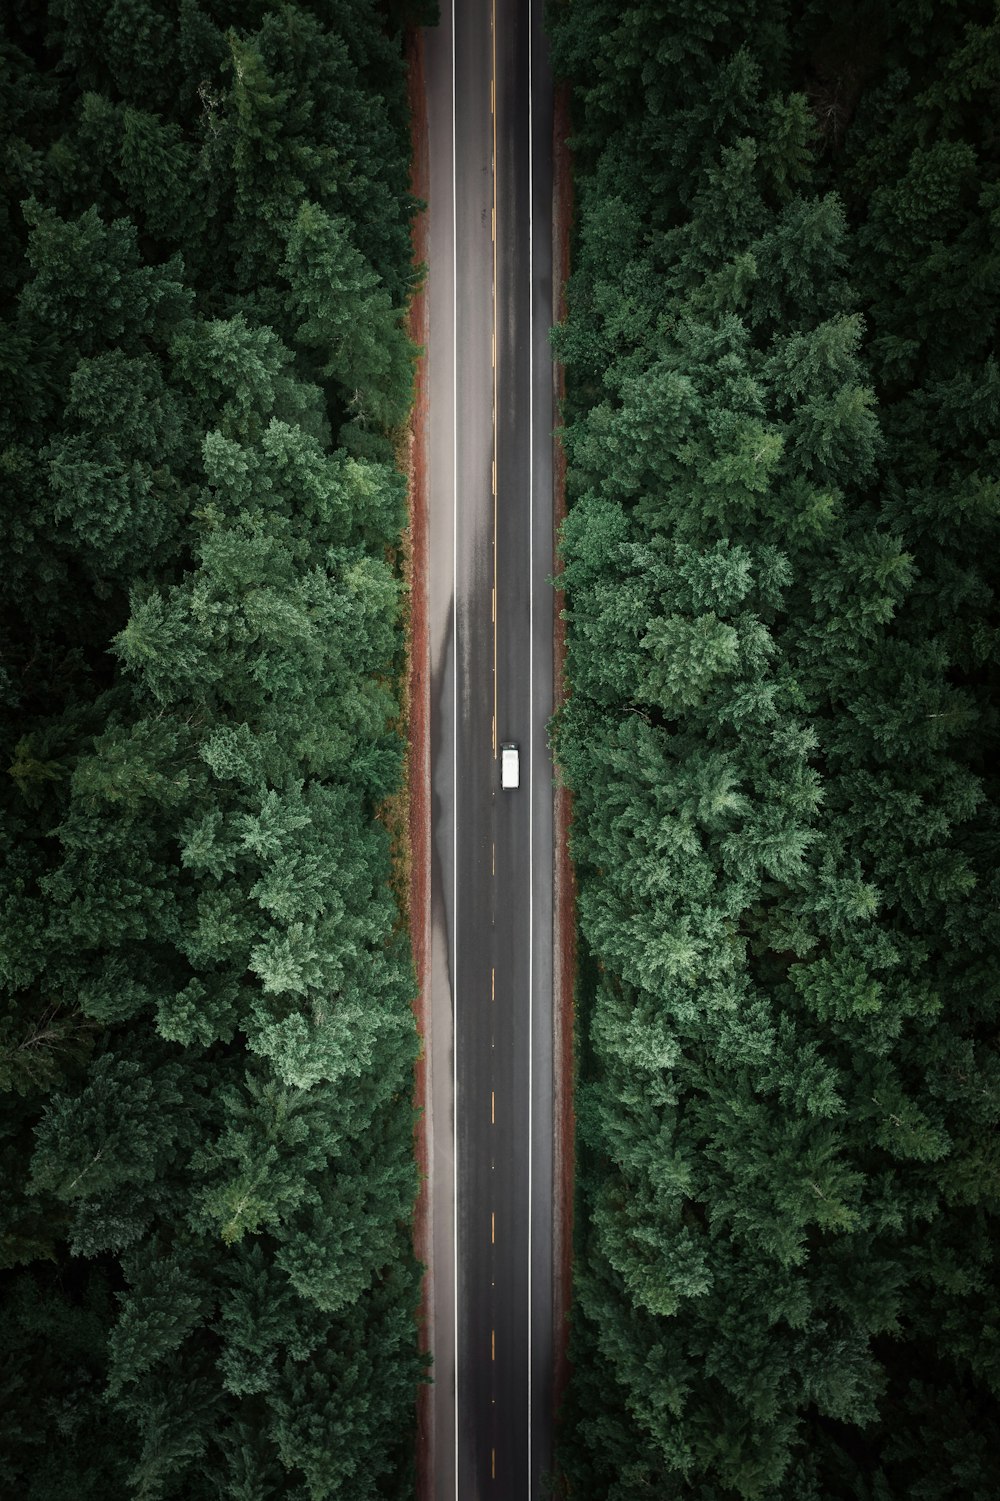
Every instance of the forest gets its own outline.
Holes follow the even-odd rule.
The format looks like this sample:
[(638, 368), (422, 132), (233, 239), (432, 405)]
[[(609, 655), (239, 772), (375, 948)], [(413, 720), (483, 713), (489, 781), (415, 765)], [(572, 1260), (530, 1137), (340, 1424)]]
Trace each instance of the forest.
[(572, 849), (579, 885), (577, 1185), (571, 1375), (560, 1431), (565, 1494), (581, 1501), (993, 1501), (1000, 1493), (1000, 1319), (998, 1313), (1000, 894), (997, 600), (1000, 400), (996, 347), (1000, 272), (1000, 27), (995, 6), (970, 0), (710, 0), (694, 3), (552, 0), (554, 68), (570, 91), (576, 212), (567, 318), (553, 336), (568, 377), (562, 429), (569, 492), (558, 582), (567, 619), (569, 700), (552, 727), (557, 759), (573, 796)]
[(0, 333), (2, 516), (0, 876), (0, 1493), (27, 1501), (390, 1498), (412, 1493), (414, 1399), (427, 1370), (415, 1323), (419, 1270), (412, 1254), (414, 983), (407, 932), (390, 884), (390, 807), (401, 786), (405, 743), (399, 696), (404, 598), (399, 548), (406, 507), (398, 434), (410, 406), (414, 355), (402, 318), (420, 272), (412, 266), (409, 121), (401, 30), (429, 7), (371, 0), (52, 0), (3, 6)]

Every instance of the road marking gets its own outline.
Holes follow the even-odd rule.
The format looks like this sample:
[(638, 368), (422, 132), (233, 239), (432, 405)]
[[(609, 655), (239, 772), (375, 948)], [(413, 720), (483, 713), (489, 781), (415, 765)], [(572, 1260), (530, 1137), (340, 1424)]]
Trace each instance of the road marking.
[(491, 1125), (495, 1125), (495, 1091), (491, 1091)]
[[(497, 216), (497, 154), (496, 61), (496, 0), (491, 2), (491, 104), (492, 126), (492, 216), (493, 230), (492, 253), (492, 336), (494, 351), (493, 368), (492, 417), (493, 439), (493, 589), (496, 597), (498, 574), (497, 476), (498, 382), (496, 359), (497, 301), (497, 251), (496, 238)], [(493, 643), (493, 705), (494, 735), (493, 744), (494, 760), (497, 756), (496, 726), (498, 699), (498, 624), (494, 614)]]
[(495, 1001), (495, 966), (491, 970), (491, 1001)]
[(491, 1212), (491, 1244), (495, 1244), (495, 1212)]
[(495, 1330), (491, 1329), (491, 1361), (495, 1362)]
[(495, 1480), (496, 1476), (496, 1462), (495, 1447), (491, 1451), (491, 1479)]
[[(457, 574), (458, 552), (458, 404), (457, 333), (458, 311), (457, 286), (457, 137), (456, 0), (451, 2), (452, 162), (452, 272), (453, 294), (452, 355), (453, 400), (452, 423), (453, 428), (452, 481), (453, 534), (452, 639), (454, 643), (456, 668), (461, 659), (458, 646)], [(453, 1294), (454, 1432), (454, 1473), (455, 1499), (459, 1501), (459, 1348), (458, 1148), (457, 994), (452, 992), (452, 1054)], [(456, 806), (453, 821), (453, 909), (451, 971), (453, 987), (457, 983), (458, 883), (458, 828), (457, 805), (458, 771), (458, 683), (456, 670), (453, 691), (453, 787)]]
[[(527, 1304), (527, 1497), (532, 1496), (532, 1251), (533, 1229), (532, 1215), (533, 1185), (532, 1157), (533, 1151), (533, 917), (534, 913), (533, 826), (533, 754), (534, 736), (529, 733), (528, 760), (529, 822), (528, 868), (529, 876), (528, 1007), (528, 1127)], [(534, 352), (533, 277), (533, 55), (532, 47), (533, 6), (528, 0), (528, 186), (529, 190), (528, 245), (529, 370), (529, 572), (529, 717), (533, 707), (534, 622), (533, 553), (534, 487)]]

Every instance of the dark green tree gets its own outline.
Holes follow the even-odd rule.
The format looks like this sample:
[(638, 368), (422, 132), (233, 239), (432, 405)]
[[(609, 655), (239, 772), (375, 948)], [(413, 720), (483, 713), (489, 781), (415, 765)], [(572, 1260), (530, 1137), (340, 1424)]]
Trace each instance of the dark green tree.
[(999, 162), (982, 106), (997, 68), (996, 26), (970, 4), (942, 13), (741, 4), (673, 13), (594, 2), (552, 9), (555, 65), (572, 83), (577, 213), (568, 321), (554, 336), (569, 379), (563, 429), (570, 508), (561, 539), (570, 696), (552, 728), (560, 770), (572, 789), (581, 950), (576, 1293), (561, 1464), (574, 1497), (938, 1499), (996, 1488), (995, 1258), (994, 1077), (997, 822), (995, 505), (996, 409), (993, 200)]
[[(413, 358), (400, 321), (412, 286), (408, 124), (400, 25), (374, 4), (272, 5), (56, 0), (39, 10), (16, 2), (2, 20), (0, 87), (6, 146), (0, 193), (0, 367), (5, 565), (0, 583), (0, 1310), (3, 1377), (0, 1489), (36, 1501), (143, 1496), (147, 1498), (402, 1496), (411, 1482), (413, 1401), (424, 1370), (413, 1317), (419, 1289), (408, 1229), (417, 1180), (412, 1154), (413, 976), (380, 807), (400, 781), (401, 578), (393, 561), (405, 515), (405, 481), (393, 464), (393, 430), (406, 418)], [(343, 274), (324, 287), (315, 265), (329, 252)]]

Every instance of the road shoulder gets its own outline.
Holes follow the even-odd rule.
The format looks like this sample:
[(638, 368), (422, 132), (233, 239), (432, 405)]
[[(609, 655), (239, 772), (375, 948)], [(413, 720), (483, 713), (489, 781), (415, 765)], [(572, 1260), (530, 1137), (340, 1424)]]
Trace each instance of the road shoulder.
[[(433, 1310), (429, 1120), (431, 930), (430, 666), (428, 608), (428, 560), (429, 516), (427, 487), (428, 399), (427, 344), (427, 294), (424, 282), (412, 299), (408, 313), (408, 335), (420, 348), (416, 369), (414, 401), (410, 416), (407, 461), (409, 518), (406, 551), (406, 578), (409, 590), (408, 668), (409, 734), (407, 772), (409, 793), (408, 826), (410, 847), (409, 924), (417, 991), (413, 1009), (421, 1042), (414, 1079), (414, 1148), (420, 1182), (414, 1215), (414, 1251), (424, 1270), (417, 1314), (420, 1350), (433, 1349)], [(412, 141), (411, 192), (426, 204), (429, 200), (429, 152), (423, 32), (411, 27), (405, 39)], [(417, 1494), (421, 1501), (431, 1501), (433, 1481), (433, 1413), (431, 1384), (424, 1383), (417, 1395)], [(420, 266), (428, 261), (429, 209), (422, 210), (413, 225), (413, 260)]]
[[(554, 816), (554, 921), (553, 1008), (554, 1178), (553, 1235), (554, 1403), (557, 1417), (569, 1375), (568, 1342), (571, 1295), (575, 1167), (575, 1116), (574, 1109), (575, 1043), (576, 888), (568, 849), (573, 800), (557, 771)], [(565, 319), (573, 205), (568, 84), (556, 85), (553, 124), (553, 278), (557, 322)], [(553, 439), (553, 556), (566, 510), (565, 482), (566, 460), (557, 425)], [(557, 712), (565, 701), (566, 627), (559, 602), (554, 613), (554, 703)], [(561, 414), (566, 375), (560, 361), (552, 362), (556, 411)]]

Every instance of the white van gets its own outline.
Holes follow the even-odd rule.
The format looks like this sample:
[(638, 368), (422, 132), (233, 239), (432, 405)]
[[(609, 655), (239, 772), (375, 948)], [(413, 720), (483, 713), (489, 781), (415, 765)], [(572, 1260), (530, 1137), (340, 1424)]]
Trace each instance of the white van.
[(517, 744), (510, 742), (501, 744), (501, 789), (506, 790), (518, 789), (519, 785), (519, 750)]

